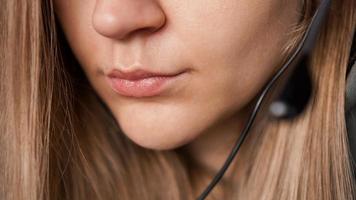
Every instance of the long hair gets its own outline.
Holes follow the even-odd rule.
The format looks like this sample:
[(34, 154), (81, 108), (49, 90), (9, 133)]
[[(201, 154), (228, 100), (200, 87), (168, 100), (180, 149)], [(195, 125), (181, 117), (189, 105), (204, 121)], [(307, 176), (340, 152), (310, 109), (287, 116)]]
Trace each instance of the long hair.
[[(194, 199), (213, 176), (209, 171), (195, 167), (195, 162), (180, 150), (160, 151), (145, 149), (135, 144), (126, 137), (118, 127), (108, 109), (101, 101), (89, 83), (69, 47), (57, 22), (51, 1), (34, 0), (30, 1), (19, 0), (15, 1), (0, 0), (0, 15), (0, 199), (13, 200), (69, 199), (73, 200), (92, 199), (148, 200), (157, 199)], [(314, 87), (311, 101), (302, 115), (291, 121), (268, 121), (263, 127), (253, 131), (239, 152), (242, 156), (236, 168), (237, 182), (222, 181), (212, 193), (210, 199), (264, 199), (268, 200), (285, 199), (320, 199), (327, 200), (336, 199), (351, 200), (355, 198), (355, 184), (347, 138), (344, 106), (346, 69), (356, 22), (355, 6), (352, 0), (333, 1), (331, 11), (319, 37), (312, 59), (311, 70)], [(305, 31), (318, 4), (318, 0), (303, 0), (304, 4), (300, 22), (292, 27), (290, 39), (281, 58), (286, 58), (295, 48)]]

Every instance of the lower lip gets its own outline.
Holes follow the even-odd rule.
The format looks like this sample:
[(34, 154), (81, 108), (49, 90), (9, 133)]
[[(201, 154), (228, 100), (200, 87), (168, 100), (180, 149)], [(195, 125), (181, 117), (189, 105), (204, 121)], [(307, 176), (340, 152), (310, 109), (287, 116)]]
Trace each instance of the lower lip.
[(181, 73), (174, 76), (160, 76), (150, 77), (142, 79), (136, 80), (127, 80), (118, 78), (114, 78), (108, 77), (109, 82), (113, 90), (119, 94), (124, 96), (133, 97), (147, 97), (154, 96), (158, 95), (163, 92), (164, 88), (166, 88), (165, 86), (172, 82), (180, 76), (182, 76), (182, 73)]

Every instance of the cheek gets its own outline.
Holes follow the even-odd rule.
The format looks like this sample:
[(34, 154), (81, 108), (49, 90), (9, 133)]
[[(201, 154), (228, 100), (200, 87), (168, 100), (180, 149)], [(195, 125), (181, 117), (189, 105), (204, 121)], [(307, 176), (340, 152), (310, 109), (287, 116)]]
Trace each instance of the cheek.
[[(287, 30), (289, 30), (291, 21), (296, 21), (297, 17), (289, 14), (285, 14), (291, 11), (272, 4), (277, 4), (277, 1), (267, 3), (263, 6), (253, 5), (257, 3), (249, 2), (240, 3), (230, 3), (231, 7), (221, 7), (213, 14), (207, 13), (213, 9), (206, 9), (207, 14), (203, 8), (196, 16), (191, 16), (192, 10), (185, 11), (188, 12), (177, 18), (176, 31), (188, 50), (187, 56), (195, 68), (199, 73), (191, 89), (193, 98), (202, 98), (195, 100), (200, 101), (205, 98), (210, 102), (205, 102), (206, 104), (210, 103), (214, 106), (221, 104), (226, 105), (222, 109), (228, 110), (231, 109), (236, 111), (240, 109), (250, 101), (258, 92), (263, 86), (272, 74), (280, 65), (282, 52), (284, 45), (288, 40)], [(272, 14), (275, 10), (284, 9), (284, 13)], [(184, 16), (190, 16), (192, 23), (186, 25), (183, 23), (190, 20)], [(224, 13), (220, 15), (215, 13)], [(283, 19), (287, 20), (282, 23)]]
[(79, 0), (68, 1), (64, 0), (55, 0), (55, 8), (56, 16), (60, 24), (60, 28), (63, 32), (73, 53), (87, 74), (92, 74), (97, 66), (96, 61), (106, 59), (104, 58), (100, 58), (99, 55), (106, 55), (107, 60), (111, 55), (107, 48), (102, 48), (108, 45), (106, 39), (95, 32), (92, 25), (92, 12), (94, 8), (95, 4), (95, 0), (85, 0), (87, 1)]

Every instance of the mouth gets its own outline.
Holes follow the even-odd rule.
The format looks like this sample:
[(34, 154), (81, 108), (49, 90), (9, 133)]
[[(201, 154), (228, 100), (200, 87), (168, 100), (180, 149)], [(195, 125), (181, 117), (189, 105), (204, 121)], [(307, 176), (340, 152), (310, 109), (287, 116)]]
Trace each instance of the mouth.
[(164, 74), (155, 73), (149, 72), (142, 70), (136, 70), (132, 72), (123, 72), (118, 70), (114, 70), (107, 76), (107, 80), (112, 89), (117, 93), (122, 96), (139, 98), (146, 97), (151, 97), (156, 96), (160, 94), (166, 90), (171, 86), (181, 77), (188, 71), (186, 70), (178, 73)]

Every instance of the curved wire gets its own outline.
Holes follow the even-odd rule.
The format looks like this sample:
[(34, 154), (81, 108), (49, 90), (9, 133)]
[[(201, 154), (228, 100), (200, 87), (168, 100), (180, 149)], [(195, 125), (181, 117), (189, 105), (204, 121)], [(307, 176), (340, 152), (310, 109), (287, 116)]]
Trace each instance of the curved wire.
[(323, 0), (320, 5), (313, 17), (311, 22), (308, 28), (296, 50), (292, 56), (288, 60), (281, 68), (272, 78), (267, 84), (261, 93), (249, 118), (247, 123), (226, 160), (224, 164), (206, 188), (200, 195), (197, 200), (204, 200), (216, 185), (221, 179), (235, 157), (241, 146), (248, 134), (250, 129), (252, 126), (257, 114), (266, 95), (270, 90), (276, 81), (283, 73), (290, 66), (295, 63), (299, 61), (301, 57), (310, 54), (313, 46), (314, 46), (322, 21), (325, 19), (327, 12), (331, 4), (331, 0)]

